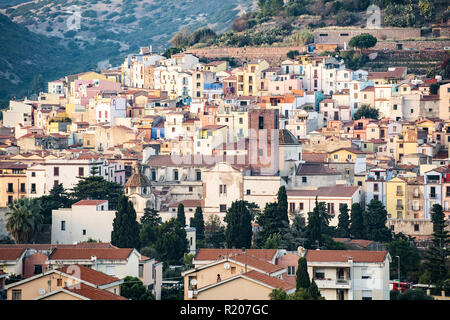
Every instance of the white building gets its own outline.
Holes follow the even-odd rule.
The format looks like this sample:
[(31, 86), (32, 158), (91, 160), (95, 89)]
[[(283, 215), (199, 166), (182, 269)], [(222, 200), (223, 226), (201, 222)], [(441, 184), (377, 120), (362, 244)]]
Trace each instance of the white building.
[(51, 244), (72, 244), (80, 242), (85, 242), (89, 239), (97, 240), (100, 242), (111, 242), (111, 233), (113, 229), (113, 221), (117, 211), (108, 211), (108, 200), (82, 200), (72, 205), (72, 208), (61, 208), (57, 210), (52, 210), (52, 221)]
[(309, 277), (314, 280), (322, 296), (327, 300), (390, 300), (389, 279), (389, 265), (392, 258), (387, 251), (345, 250), (308, 250), (306, 255)]

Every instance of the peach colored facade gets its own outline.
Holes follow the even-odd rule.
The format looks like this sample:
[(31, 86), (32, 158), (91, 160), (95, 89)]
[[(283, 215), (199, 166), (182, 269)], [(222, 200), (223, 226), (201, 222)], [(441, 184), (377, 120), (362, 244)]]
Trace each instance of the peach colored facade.
[(197, 296), (197, 300), (236, 300), (234, 299), (243, 300), (269, 300), (269, 295), (272, 291), (272, 289), (247, 279), (243, 278), (237, 278), (237, 279), (224, 283), (219, 286), (212, 287), (204, 291), (200, 291)]

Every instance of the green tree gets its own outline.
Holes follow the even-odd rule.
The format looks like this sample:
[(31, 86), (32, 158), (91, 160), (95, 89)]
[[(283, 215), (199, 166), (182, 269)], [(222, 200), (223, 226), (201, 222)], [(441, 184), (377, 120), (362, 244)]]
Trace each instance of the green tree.
[(8, 205), (9, 210), (6, 214), (7, 219), (6, 228), (14, 239), (15, 243), (30, 243), (38, 232), (40, 232), (43, 221), (43, 217), (41, 213), (42, 210), (40, 201), (36, 199), (26, 198), (21, 198), (15, 200)]
[(182, 263), (184, 255), (188, 250), (188, 241), (186, 236), (186, 232), (183, 226), (174, 218), (161, 224), (157, 229), (157, 239), (155, 243), (155, 248), (158, 253), (158, 256), (161, 260), (170, 264), (177, 264)]
[[(404, 278), (408, 278), (408, 280), (417, 280), (417, 271), (419, 270), (420, 256), (418, 251), (416, 247), (412, 245), (407, 241), (403, 239), (399, 239), (390, 242), (387, 244), (387, 248), (390, 254), (393, 259), (399, 259), (393, 257), (400, 256), (400, 275)], [(390, 271), (391, 279), (394, 279), (398, 277), (398, 263), (394, 262), (390, 264)]]
[(174, 48), (184, 48), (188, 46), (189, 44), (189, 35), (190, 37), (189, 31), (187, 28), (183, 28), (183, 29), (179, 31), (171, 38), (170, 42)]
[(285, 290), (284, 290), (280, 288), (276, 288), (278, 289), (273, 289), (271, 293), (269, 295), (270, 300), (288, 300), (288, 295)]
[(374, 119), (378, 120), (379, 116), (379, 112), (378, 109), (370, 107), (369, 105), (365, 105), (363, 104), (354, 114), (354, 120), (358, 120), (362, 118), (370, 119)]
[(296, 273), (296, 290), (304, 289), (308, 289), (310, 286), (310, 280), (307, 268), (307, 261), (305, 257), (301, 257), (298, 261), (298, 265)]
[(205, 227), (203, 215), (201, 207), (197, 207), (194, 216), (192, 220), (191, 226), (196, 228), (196, 239), (197, 247), (202, 247), (205, 239)]
[(281, 237), (279, 233), (275, 233), (270, 235), (265, 242), (264, 247), (264, 249), (279, 249), (281, 244)]
[(222, 224), (219, 217), (216, 215), (209, 215), (205, 225), (205, 247), (212, 248), (223, 248), (225, 241), (225, 228)]
[(305, 219), (301, 216), (299, 214), (291, 213), (291, 220), (292, 222), (282, 235), (281, 240), (281, 247), (291, 251), (297, 250), (298, 246), (304, 246), (305, 238)]
[(154, 209), (149, 208), (145, 208), (144, 211), (144, 215), (141, 217), (140, 222), (143, 225), (149, 225), (153, 227), (156, 227), (162, 223), (161, 218), (156, 210)]
[(395, 300), (434, 300), (433, 297), (429, 296), (421, 289), (409, 289), (402, 293), (400, 293), (398, 294)]
[(449, 233), (446, 229), (445, 215), (443, 212), (442, 206), (438, 204), (434, 204), (431, 209), (431, 218), (433, 225), (433, 236), (432, 243), (429, 247), (425, 255), (425, 266), (431, 271), (431, 283), (438, 285), (447, 278), (448, 274), (446, 263), (448, 257), (450, 253), (449, 245), (450, 243), (450, 238)]
[(372, 199), (369, 203), (367, 207), (367, 211), (365, 216), (366, 220), (365, 222), (366, 228), (366, 232), (367, 239), (380, 242), (387, 242), (392, 240), (392, 233), (390, 229), (386, 226), (387, 218), (387, 212), (383, 204), (379, 200)]
[(51, 224), (52, 220), (52, 210), (56, 210), (60, 208), (68, 208), (73, 204), (73, 200), (70, 199), (67, 193), (62, 184), (58, 184), (53, 187), (50, 191), (49, 195), (45, 195), (38, 198), (41, 204), (43, 219), (43, 224)]
[(123, 279), (123, 283), (120, 286), (121, 297), (122, 296), (130, 300), (155, 300), (155, 298), (151, 291), (147, 289), (139, 278), (135, 277), (128, 276)]
[(347, 204), (340, 204), (339, 209), (340, 214), (339, 215), (338, 220), (339, 220), (338, 224), (337, 229), (338, 232), (341, 237), (349, 237), (350, 235), (350, 228), (349, 230), (350, 222), (350, 218), (348, 213), (349, 211)]
[(228, 248), (239, 248), (243, 247), (250, 248), (251, 246), (253, 232), (251, 223), (253, 218), (248, 208), (248, 202), (241, 200), (233, 202), (231, 206), (228, 210), (224, 219), (227, 224), (225, 232), (226, 241)]
[(102, 176), (90, 176), (88, 177), (82, 177), (76, 186), (72, 190), (70, 197), (77, 201), (88, 199), (93, 200), (108, 200), (109, 208), (110, 210), (114, 210), (118, 208), (118, 200), (123, 193), (123, 186), (119, 184), (105, 180)]
[(319, 246), (323, 244), (325, 237), (328, 233), (328, 228), (329, 221), (331, 217), (327, 212), (324, 201), (319, 203), (316, 196), (315, 205), (313, 212), (308, 212), (308, 224), (306, 228), (306, 236), (308, 241), (307, 243), (309, 248), (313, 247), (317, 245)]
[(177, 219), (178, 221), (183, 227), (186, 226), (186, 218), (184, 210), (184, 205), (181, 203), (180, 203), (177, 208)]
[(303, 29), (295, 33), (291, 36), (291, 40), (292, 44), (299, 46), (301, 46), (309, 44), (314, 42), (314, 37), (312, 31), (309, 29)]
[(354, 203), (352, 206), (351, 212), (351, 216), (350, 233), (353, 238), (360, 239), (365, 239), (364, 221), (363, 210), (360, 205), (359, 203)]
[(121, 195), (118, 200), (118, 208), (115, 217), (113, 221), (113, 229), (111, 235), (111, 244), (120, 248), (133, 248), (140, 249), (140, 235), (139, 224), (136, 220), (136, 212), (131, 201), (130, 202), (127, 196)]
[(348, 45), (353, 48), (357, 48), (361, 50), (364, 49), (371, 48), (375, 46), (377, 42), (377, 38), (371, 35), (372, 34), (362, 33), (362, 34), (352, 37), (349, 42)]
[(308, 289), (308, 292), (311, 297), (312, 300), (321, 300), (322, 298), (322, 297), (316, 283), (315, 282), (313, 278), (311, 282), (311, 283)]

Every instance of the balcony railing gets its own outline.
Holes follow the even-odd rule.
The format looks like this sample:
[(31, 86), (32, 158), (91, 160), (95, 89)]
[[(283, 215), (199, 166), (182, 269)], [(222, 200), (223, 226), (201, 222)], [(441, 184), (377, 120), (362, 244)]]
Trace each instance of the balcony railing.
[(320, 288), (349, 288), (350, 286), (350, 280), (348, 279), (314, 279), (319, 289)]
[(403, 208), (403, 205), (397, 205), (396, 208), (398, 210), (403, 210), (404, 206)]
[(403, 191), (397, 191), (396, 194), (398, 196), (403, 196)]

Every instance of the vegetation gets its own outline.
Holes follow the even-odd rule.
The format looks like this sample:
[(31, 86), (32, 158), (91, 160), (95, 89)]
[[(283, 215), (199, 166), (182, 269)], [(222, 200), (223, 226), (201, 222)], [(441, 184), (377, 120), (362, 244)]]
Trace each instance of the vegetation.
[(190, 224), (191, 227), (195, 227), (196, 231), (196, 243), (198, 248), (204, 247), (203, 246), (205, 238), (205, 225), (203, 217), (202, 209), (201, 207), (197, 207), (193, 218)]
[(234, 201), (231, 206), (228, 210), (224, 219), (227, 224), (225, 231), (225, 235), (226, 243), (228, 248), (243, 248), (241, 247), (250, 248), (251, 246), (253, 233), (251, 224), (253, 217), (249, 209), (250, 204), (242, 200)]
[(157, 253), (157, 257), (161, 260), (169, 264), (178, 264), (182, 263), (184, 255), (188, 250), (188, 241), (186, 237), (186, 232), (183, 226), (174, 218), (173, 218), (166, 222), (165, 222), (158, 226), (157, 231), (157, 236), (156, 240), (154, 244), (154, 248)]
[(8, 205), (9, 210), (6, 214), (7, 217), (6, 228), (14, 239), (15, 243), (31, 243), (34, 237), (41, 229), (43, 221), (43, 217), (41, 213), (41, 205), (39, 200), (28, 198), (21, 198), (15, 200)]
[(397, 239), (387, 244), (387, 248), (393, 260), (390, 266), (390, 273), (391, 279), (398, 279), (398, 261), (393, 261), (399, 258), (395, 258), (396, 256), (400, 256), (400, 276), (403, 278), (399, 280), (405, 279), (411, 281), (418, 281), (418, 273), (420, 260), (420, 256), (418, 251), (416, 247), (408, 241), (404, 239)]
[(132, 203), (127, 196), (121, 195), (118, 201), (118, 209), (115, 217), (113, 221), (113, 229), (111, 235), (111, 244), (120, 248), (133, 248), (140, 249), (139, 229), (139, 225), (136, 219), (136, 213)]
[(358, 120), (362, 118), (371, 119), (378, 119), (379, 117), (379, 113), (378, 109), (374, 108), (373, 108), (368, 105), (363, 104), (354, 114), (354, 120)]
[(375, 46), (377, 42), (377, 38), (371, 35), (372, 34), (363, 33), (362, 34), (352, 37), (349, 42), (348, 45), (353, 48), (357, 48), (361, 50), (371, 48)]
[(118, 200), (123, 193), (123, 187), (119, 184), (105, 180), (102, 176), (90, 176), (86, 177), (81, 177), (77, 185), (75, 186), (69, 196), (76, 201), (88, 199), (95, 200), (108, 200), (109, 208), (111, 210), (117, 209), (118, 205)]
[(123, 279), (123, 283), (120, 286), (121, 297), (122, 296), (130, 300), (155, 300), (155, 298), (151, 291), (145, 288), (145, 287), (140, 279), (136, 277), (127, 276)]
[(216, 215), (209, 215), (207, 220), (205, 224), (205, 239), (204, 248), (223, 248), (225, 241), (225, 227), (221, 223), (220, 218)]
[(184, 227), (186, 224), (186, 218), (184, 210), (184, 205), (181, 203), (180, 203), (177, 208), (177, 221)]

